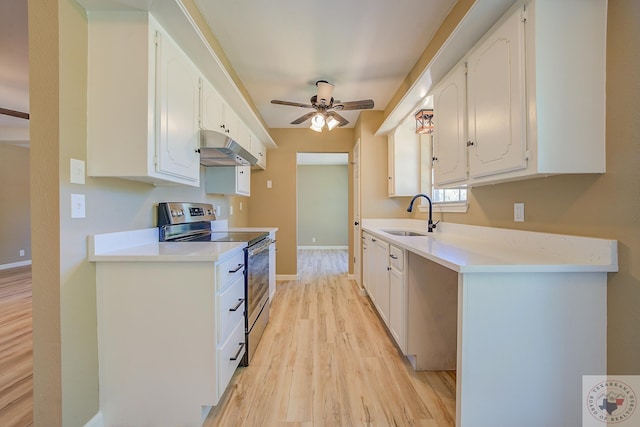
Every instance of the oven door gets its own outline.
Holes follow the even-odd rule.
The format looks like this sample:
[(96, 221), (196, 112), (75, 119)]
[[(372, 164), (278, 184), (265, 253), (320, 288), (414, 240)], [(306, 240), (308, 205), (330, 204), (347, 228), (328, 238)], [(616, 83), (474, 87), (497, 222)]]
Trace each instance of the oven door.
[(246, 296), (247, 308), (246, 325), (247, 333), (250, 332), (264, 306), (268, 302), (269, 274), (269, 248), (271, 241), (268, 237), (251, 246), (246, 249), (246, 272), (247, 276), (246, 285)]

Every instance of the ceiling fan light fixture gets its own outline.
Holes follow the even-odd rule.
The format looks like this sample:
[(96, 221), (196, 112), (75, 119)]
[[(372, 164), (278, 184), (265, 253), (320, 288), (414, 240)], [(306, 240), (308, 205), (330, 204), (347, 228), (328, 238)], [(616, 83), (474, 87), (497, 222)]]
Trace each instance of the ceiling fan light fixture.
[(317, 126), (317, 125), (312, 122), (310, 126), (310, 129), (317, 132), (322, 132), (322, 127)]
[(331, 116), (329, 116), (326, 121), (326, 124), (329, 131), (333, 130), (339, 123), (339, 121), (333, 117)]
[(321, 129), (325, 124), (325, 118), (323, 114), (321, 113), (316, 113), (311, 119), (312, 126), (314, 126)]

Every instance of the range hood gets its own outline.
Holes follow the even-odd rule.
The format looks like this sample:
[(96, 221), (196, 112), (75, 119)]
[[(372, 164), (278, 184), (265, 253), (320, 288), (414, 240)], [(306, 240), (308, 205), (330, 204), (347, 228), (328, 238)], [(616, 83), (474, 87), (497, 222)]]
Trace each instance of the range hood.
[(257, 158), (230, 137), (219, 132), (208, 130), (200, 130), (200, 164), (206, 166), (244, 166), (255, 165), (257, 162)]

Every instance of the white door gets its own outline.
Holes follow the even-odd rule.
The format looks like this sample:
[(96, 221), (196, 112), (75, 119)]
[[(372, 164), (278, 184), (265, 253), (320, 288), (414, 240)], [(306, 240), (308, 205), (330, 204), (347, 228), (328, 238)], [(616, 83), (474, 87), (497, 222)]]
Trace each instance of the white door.
[(157, 71), (159, 126), (156, 170), (160, 172), (198, 182), (200, 173), (199, 162), (199, 154), (195, 151), (198, 147), (199, 87), (199, 76), (195, 67), (180, 49), (173, 44), (171, 40), (165, 37), (158, 37), (158, 67)]
[(360, 173), (359, 169), (360, 157), (360, 140), (358, 139), (355, 144), (353, 152), (352, 166), (353, 180), (353, 215), (354, 219), (353, 236), (353, 249), (354, 277), (359, 288), (363, 288), (362, 279), (362, 259), (361, 246), (360, 203)]
[(466, 180), (467, 176), (466, 115), (466, 71), (463, 63), (454, 69), (438, 86), (434, 92), (434, 121), (433, 146), (433, 159), (434, 181), (437, 186)]
[(524, 70), (524, 26), (520, 10), (512, 15), (487, 39), (470, 54), (468, 61), (468, 133), (471, 145), (469, 151), (469, 171), (471, 179), (503, 172), (526, 168), (526, 108)]

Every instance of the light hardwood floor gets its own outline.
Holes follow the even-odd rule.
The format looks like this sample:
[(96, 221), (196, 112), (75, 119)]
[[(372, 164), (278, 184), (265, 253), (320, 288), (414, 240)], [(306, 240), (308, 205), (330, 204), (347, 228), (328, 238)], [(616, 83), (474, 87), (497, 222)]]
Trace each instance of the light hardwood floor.
[(31, 267), (27, 266), (6, 270), (0, 270), (0, 425), (4, 427), (26, 427), (32, 425), (32, 389), (33, 385), (32, 336), (32, 290)]
[(347, 252), (339, 250), (300, 250), (298, 260), (299, 280), (278, 283), (270, 314), (270, 321), (250, 366), (238, 369), (219, 405), (211, 411), (204, 425), (208, 427), (227, 426), (451, 426), (455, 425), (455, 372), (414, 372), (392, 341), (367, 297), (358, 294), (355, 283), (347, 278)]

